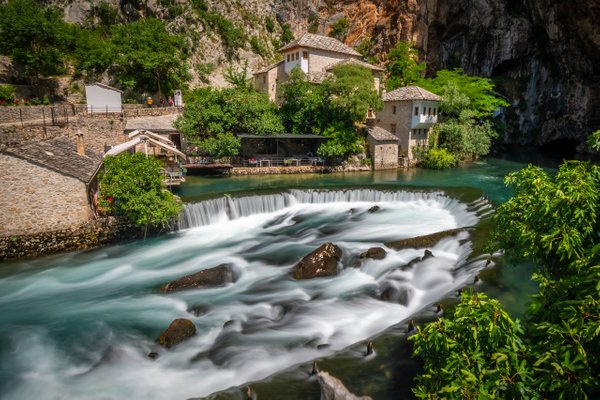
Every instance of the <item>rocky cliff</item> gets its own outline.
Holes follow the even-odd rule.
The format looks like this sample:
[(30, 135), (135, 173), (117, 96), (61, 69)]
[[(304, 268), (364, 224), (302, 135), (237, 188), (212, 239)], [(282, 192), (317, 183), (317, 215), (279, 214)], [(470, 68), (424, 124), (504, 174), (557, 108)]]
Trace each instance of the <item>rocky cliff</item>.
[(503, 113), (509, 129), (505, 140), (516, 143), (545, 144), (557, 140), (570, 140), (574, 143), (583, 141), (590, 132), (600, 128), (600, 13), (600, 2), (593, 0), (578, 0), (567, 2), (555, 0), (339, 0), (324, 1), (296, 1), (304, 7), (303, 19), (299, 25), (306, 27), (312, 15), (319, 15), (322, 32), (335, 20), (345, 16), (350, 20), (350, 30), (345, 41), (355, 45), (368, 36), (372, 37), (373, 53), (383, 55), (399, 40), (414, 41), (428, 67), (429, 74), (440, 68), (463, 68), (467, 73), (490, 77), (496, 82), (498, 92), (510, 101), (511, 107)]

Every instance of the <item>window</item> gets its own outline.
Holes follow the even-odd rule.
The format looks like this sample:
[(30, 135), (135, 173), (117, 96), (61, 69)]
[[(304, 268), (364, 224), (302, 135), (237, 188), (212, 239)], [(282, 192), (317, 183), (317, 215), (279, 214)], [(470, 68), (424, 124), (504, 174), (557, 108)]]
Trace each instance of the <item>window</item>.
[(390, 128), (391, 133), (396, 133), (396, 124), (392, 124), (391, 123)]
[(296, 60), (299, 60), (299, 52), (296, 52)]
[(263, 78), (263, 83), (266, 83), (266, 75), (264, 75)]
[(392, 113), (395, 114), (396, 114), (396, 106), (393, 106), (393, 110)]
[(308, 59), (308, 51), (303, 51), (303, 59)]
[(416, 116), (419, 115), (419, 107), (415, 107), (414, 115)]
[(436, 116), (437, 114), (437, 108), (434, 108), (433, 111), (433, 115)]
[(288, 54), (287, 57), (287, 62), (290, 62), (290, 54)]
[(430, 108), (428, 108), (428, 115), (431, 115), (432, 111), (432, 109)]

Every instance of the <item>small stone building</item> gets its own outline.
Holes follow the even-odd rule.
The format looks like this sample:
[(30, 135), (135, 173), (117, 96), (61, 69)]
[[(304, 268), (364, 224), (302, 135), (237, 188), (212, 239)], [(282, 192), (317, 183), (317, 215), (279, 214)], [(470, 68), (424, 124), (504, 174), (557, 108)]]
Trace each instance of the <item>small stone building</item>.
[(83, 147), (83, 135), (78, 135), (76, 140), (65, 138), (59, 138), (6, 149), (0, 155), (0, 180), (3, 186), (0, 197), (0, 236), (8, 236), (58, 230), (78, 226), (94, 218), (95, 197), (97, 190), (97, 174), (102, 164), (102, 155)]
[(113, 87), (99, 83), (94, 83), (85, 86), (87, 109), (87, 113), (118, 113), (122, 112), (122, 91)]
[(336, 65), (352, 63), (371, 69), (374, 77), (374, 88), (379, 91), (381, 76), (384, 70), (380, 67), (361, 61), (361, 54), (335, 38), (309, 33), (305, 33), (299, 38), (289, 43), (278, 50), (284, 60), (254, 72), (255, 89), (259, 92), (266, 93), (272, 101), (276, 101), (277, 85), (287, 81), (290, 72), (296, 67), (300, 68), (306, 75), (309, 81), (315, 83), (320, 83)]
[(427, 146), (431, 128), (437, 121), (439, 101), (441, 97), (417, 86), (408, 86), (396, 89), (383, 95), (384, 106), (383, 110), (377, 113), (375, 125), (389, 131), (399, 139), (399, 156), (407, 158), (411, 163), (414, 159), (413, 148)]
[(395, 135), (380, 127), (369, 127), (367, 137), (368, 146), (373, 168), (374, 170), (385, 169), (393, 169), (398, 167), (398, 139)]

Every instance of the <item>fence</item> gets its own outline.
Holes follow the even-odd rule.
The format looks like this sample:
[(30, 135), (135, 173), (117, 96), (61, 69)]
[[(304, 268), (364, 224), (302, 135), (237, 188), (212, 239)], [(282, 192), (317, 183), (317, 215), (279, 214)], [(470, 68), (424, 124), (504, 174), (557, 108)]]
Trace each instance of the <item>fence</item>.
[(5, 107), (0, 107), (0, 124), (20, 126), (30, 125), (48, 126), (65, 125), (69, 123), (69, 119), (76, 116), (76, 108), (68, 103), (63, 105), (49, 106), (35, 106), (17, 107), (13, 106)]

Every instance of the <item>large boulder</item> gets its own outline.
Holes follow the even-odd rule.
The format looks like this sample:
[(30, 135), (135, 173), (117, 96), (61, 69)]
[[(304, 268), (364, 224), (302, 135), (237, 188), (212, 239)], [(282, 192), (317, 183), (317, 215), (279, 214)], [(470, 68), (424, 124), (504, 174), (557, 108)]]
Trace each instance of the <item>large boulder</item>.
[(156, 340), (158, 344), (164, 347), (169, 348), (178, 344), (188, 339), (196, 334), (196, 328), (192, 321), (185, 319), (175, 319), (169, 326)]
[(414, 237), (400, 240), (396, 241), (386, 242), (385, 245), (386, 247), (391, 248), (395, 250), (399, 250), (411, 248), (425, 248), (434, 246), (437, 243), (444, 238), (453, 236), (469, 228), (458, 228), (455, 229), (438, 232), (432, 234)]
[(295, 267), (293, 275), (295, 279), (310, 279), (318, 277), (322, 277), (333, 276), (337, 274), (337, 267), (342, 255), (341, 249), (337, 246), (331, 243), (325, 243), (302, 259)]
[(178, 279), (163, 286), (161, 289), (165, 293), (188, 289), (209, 288), (223, 286), (234, 281), (235, 277), (229, 265), (223, 264), (216, 267), (203, 270), (191, 275), (188, 275)]
[(327, 372), (322, 371), (318, 373), (318, 380), (321, 390), (321, 400), (372, 400), (371, 396), (356, 396), (348, 390), (340, 380), (328, 374)]
[(379, 247), (374, 247), (369, 249), (365, 252), (362, 253), (358, 256), (362, 259), (367, 258), (380, 260), (385, 258), (387, 253), (386, 252), (383, 248)]

